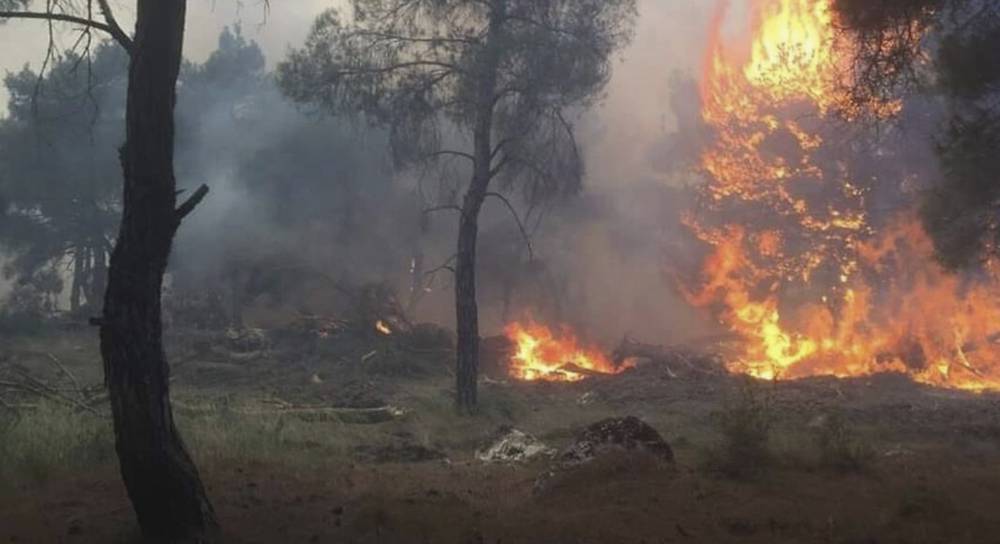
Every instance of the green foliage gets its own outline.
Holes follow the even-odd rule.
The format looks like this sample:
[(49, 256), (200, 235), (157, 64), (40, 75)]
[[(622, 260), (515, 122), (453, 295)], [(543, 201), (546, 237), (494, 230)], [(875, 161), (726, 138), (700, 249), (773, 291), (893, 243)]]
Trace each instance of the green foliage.
[(224, 402), (215, 414), (194, 418), (183, 418), (180, 424), (184, 429), (184, 435), (193, 452), (203, 461), (216, 462), (240, 462), (278, 459), (287, 454), (287, 446), (284, 442), (287, 421), (279, 416), (269, 415), (250, 417), (236, 412)]
[[(296, 246), (312, 243), (328, 248), (338, 242), (338, 261), (357, 269), (342, 245), (353, 244), (369, 255), (374, 247), (381, 248), (378, 266), (396, 267), (405, 257), (383, 249), (403, 246), (412, 229), (403, 221), (371, 221), (381, 215), (399, 215), (400, 200), (392, 184), (391, 172), (385, 167), (384, 136), (380, 131), (359, 130), (340, 119), (320, 119), (301, 113), (278, 90), (257, 44), (244, 37), (239, 26), (222, 31), (217, 50), (201, 65), (186, 63), (182, 70), (177, 112), (178, 139), (177, 150), (178, 179), (209, 183), (213, 191), (202, 212), (179, 237), (173, 269), (177, 290), (216, 288), (231, 289), (234, 283), (246, 285), (245, 300), (252, 300), (267, 290), (274, 294), (272, 269), (297, 269), (312, 266), (314, 256), (288, 250), (286, 236), (295, 236)], [(368, 260), (366, 274), (379, 275), (383, 271)], [(402, 232), (381, 232), (388, 225)], [(341, 270), (324, 271), (340, 278)], [(308, 234), (318, 237), (307, 241), (300, 238)], [(286, 285), (279, 289), (287, 293), (294, 291)]]
[(231, 28), (224, 28), (218, 40), (217, 48), (201, 66), (188, 65), (185, 75), (185, 82), (198, 86), (200, 92), (209, 92), (214, 89), (231, 92), (236, 89), (252, 88), (262, 82), (265, 65), (265, 57), (256, 42), (248, 42), (242, 34), (242, 28), (238, 24)]
[[(385, 169), (380, 134), (353, 132), (336, 120), (317, 121), (299, 113), (276, 89), (259, 46), (244, 36), (238, 26), (221, 31), (217, 48), (203, 64), (184, 63), (178, 87), (176, 171), (180, 185), (207, 183), (214, 189), (206, 205), (221, 202), (251, 203), (253, 210), (231, 206), (214, 218), (223, 228), (187, 228), (177, 243), (178, 254), (172, 269), (179, 282), (204, 283), (204, 275), (193, 279), (184, 272), (217, 264), (224, 253), (260, 254), (261, 232), (274, 237), (274, 224), (290, 228), (329, 225), (356, 240), (363, 222), (390, 203), (391, 178)], [(64, 292), (84, 304), (80, 312), (95, 313), (86, 304), (103, 300), (103, 278), (119, 219), (122, 176), (117, 152), (124, 140), (125, 87), (128, 75), (128, 58), (118, 45), (111, 42), (95, 45), (89, 56), (81, 52), (53, 59), (42, 78), (29, 68), (8, 76), (5, 82), (10, 93), (9, 116), (0, 120), (0, 251), (5, 257), (5, 275), (19, 283), (36, 285), (56, 266), (66, 283)], [(385, 240), (402, 238), (395, 232), (362, 241), (369, 247), (386, 246)], [(397, 264), (402, 257), (386, 254), (385, 261)], [(209, 234), (229, 238), (207, 240)], [(198, 236), (193, 244), (185, 236)]]
[(71, 259), (77, 279), (75, 287), (85, 291), (86, 298), (95, 301), (100, 298), (99, 287), (119, 211), (120, 169), (115, 149), (121, 143), (127, 58), (117, 45), (101, 44), (89, 55), (71, 53), (55, 60), (43, 77), (26, 68), (5, 78), (5, 85), (10, 95), (7, 118), (0, 121), (0, 246), (11, 258), (4, 270), (5, 276), (24, 282), (63, 259)]
[(940, 136), (938, 154), (943, 176), (934, 182), (923, 198), (921, 216), (926, 229), (933, 239), (939, 260), (949, 268), (973, 267), (997, 253), (999, 232), (995, 218), (1000, 199), (1000, 164), (996, 151), (1000, 142), (1000, 75), (1000, 4), (986, 0), (891, 0), (876, 2), (861, 0), (837, 0), (834, 5), (842, 25), (855, 45), (853, 98), (864, 106), (873, 101), (909, 97), (916, 93), (935, 94), (943, 103), (947, 120)]
[(992, 17), (984, 17), (970, 22), (972, 26), (966, 26), (960, 31), (951, 31), (943, 37), (938, 53), (936, 65), (938, 69), (940, 84), (952, 98), (976, 101), (997, 91), (1000, 83), (1000, 50), (997, 46), (1000, 41), (1000, 13), (994, 13)]
[(928, 193), (921, 210), (923, 221), (934, 240), (937, 253), (942, 263), (951, 268), (968, 267), (997, 254), (1000, 231), (995, 218), (1000, 199), (1000, 121), (1000, 50), (997, 46), (1000, 39), (1000, 7), (992, 6), (983, 7), (976, 2), (969, 2), (969, 7), (959, 13), (966, 15), (958, 29), (949, 27), (944, 31), (936, 62), (939, 84), (948, 102), (949, 119), (940, 141), (938, 153), (944, 176)]
[(609, 77), (612, 54), (630, 38), (635, 14), (635, 0), (536, 0), (452, 1), (352, 0), (353, 18), (331, 9), (317, 19), (303, 49), (294, 51), (278, 68), (278, 81), (283, 91), (296, 102), (317, 105), (334, 113), (363, 114), (369, 122), (388, 127), (395, 163), (402, 168), (440, 159), (474, 155), (445, 148), (444, 141), (456, 139), (468, 143), (479, 126), (490, 129), (495, 148), (486, 167), (509, 184), (521, 184), (525, 195), (532, 201), (578, 188), (583, 169), (569, 119), (572, 111), (589, 106), (600, 94)]
[(230, 133), (223, 136), (213, 134), (219, 123), (247, 116), (254, 100), (266, 93), (268, 81), (265, 71), (265, 59), (259, 45), (244, 38), (240, 25), (224, 28), (219, 37), (217, 48), (202, 65), (184, 62), (180, 76), (177, 118), (179, 130), (184, 136), (178, 143), (180, 167), (186, 170), (203, 170), (207, 159), (218, 161), (221, 157), (234, 155), (241, 150), (238, 145), (254, 137), (253, 131), (243, 135), (237, 127), (227, 124)]
[(1000, 197), (1000, 154), (996, 153), (1000, 146), (1000, 111), (994, 113), (979, 109), (970, 120), (958, 115), (954, 116), (939, 145), (939, 152), (944, 178), (925, 194), (920, 211), (925, 226), (934, 239), (938, 258), (947, 267), (956, 269), (978, 263), (982, 259), (995, 253), (1000, 236), (995, 216)]
[(110, 420), (89, 414), (77, 412), (65, 406), (42, 402), (36, 409), (25, 410), (17, 414), (0, 407), (0, 481), (12, 483), (39, 483), (64, 472), (83, 470), (111, 462), (114, 458), (113, 434)]
[[(0, 10), (17, 10), (26, 8), (29, 4), (31, 0), (0, 0)], [(0, 24), (3, 24), (4, 20), (0, 18)]]

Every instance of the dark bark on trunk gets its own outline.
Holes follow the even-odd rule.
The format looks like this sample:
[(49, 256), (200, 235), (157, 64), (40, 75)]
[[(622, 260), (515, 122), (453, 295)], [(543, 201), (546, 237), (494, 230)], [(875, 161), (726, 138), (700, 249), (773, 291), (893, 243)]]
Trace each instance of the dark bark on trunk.
[(476, 409), (478, 398), (478, 361), (479, 343), (478, 310), (476, 291), (476, 255), (478, 231), (478, 217), (485, 195), (489, 180), (474, 178), (465, 198), (460, 220), (455, 275), (455, 293), (457, 328), (457, 346), (456, 397), (457, 408), (460, 412), (471, 413)]
[(136, 31), (130, 66), (126, 123), (126, 143), (120, 152), (124, 171), (123, 215), (117, 242), (112, 253), (101, 330), (101, 348), (113, 413), (117, 452), (122, 476), (145, 538), (169, 542), (203, 542), (217, 537), (215, 516), (196, 469), (175, 428), (169, 398), (168, 366), (162, 343), (161, 298), (162, 281), (175, 232), (184, 214), (177, 210), (173, 166), (175, 86), (181, 58), (186, 0), (138, 0)]
[(500, 56), (499, 37), (506, 14), (504, 2), (498, 1), (492, 8), (485, 52), (479, 68), (478, 109), (473, 141), (474, 171), (469, 188), (464, 198), (460, 220), (455, 273), (455, 293), (457, 336), (456, 405), (459, 412), (470, 413), (475, 411), (478, 400), (478, 375), (479, 333), (476, 288), (476, 256), (479, 214), (493, 176), (492, 167), (493, 150), (492, 145), (493, 120), (498, 67)]
[(83, 286), (84, 273), (83, 269), (85, 260), (83, 245), (79, 244), (76, 248), (74, 253), (73, 274), (70, 299), (70, 312), (75, 315), (79, 312), (81, 305), (81, 298)]

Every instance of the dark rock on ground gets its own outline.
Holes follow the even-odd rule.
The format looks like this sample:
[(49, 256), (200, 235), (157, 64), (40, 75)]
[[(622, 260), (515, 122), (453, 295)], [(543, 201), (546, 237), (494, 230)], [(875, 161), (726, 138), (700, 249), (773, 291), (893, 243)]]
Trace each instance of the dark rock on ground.
[(674, 455), (671, 447), (655, 429), (635, 416), (628, 416), (621, 418), (609, 418), (590, 425), (577, 434), (573, 443), (559, 455), (559, 461), (564, 464), (576, 464), (588, 462), (596, 457), (614, 450), (635, 451), (646, 452), (664, 461), (673, 462)]
[(578, 432), (572, 444), (560, 452), (552, 466), (535, 480), (533, 492), (539, 495), (561, 487), (579, 485), (583, 482), (593, 482), (605, 477), (617, 480), (641, 473), (647, 470), (657, 470), (665, 465), (672, 466), (674, 461), (673, 449), (654, 428), (635, 416), (609, 418), (590, 425)]

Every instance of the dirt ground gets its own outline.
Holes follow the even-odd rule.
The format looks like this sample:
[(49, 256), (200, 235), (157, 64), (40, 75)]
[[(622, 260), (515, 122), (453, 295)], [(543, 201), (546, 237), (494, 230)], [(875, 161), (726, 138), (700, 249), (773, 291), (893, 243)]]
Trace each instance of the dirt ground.
[[(265, 357), (251, 362), (188, 361), (176, 367), (174, 383), (180, 426), (200, 466), (228, 542), (489, 543), (664, 543), (669, 542), (1000, 543), (1000, 396), (929, 389), (895, 375), (853, 380), (818, 379), (774, 384), (753, 384), (728, 376), (679, 375), (674, 369), (646, 366), (622, 375), (570, 384), (525, 384), (490, 379), (482, 384), (483, 413), (469, 419), (452, 415), (448, 372), (399, 376), (351, 371), (337, 364), (291, 366), (285, 361)], [(137, 530), (112, 457), (79, 468), (49, 471), (44, 478), (17, 479), (0, 488), (0, 542), (137, 542)], [(514, 426), (557, 448), (567, 445), (578, 428), (607, 416), (636, 415), (656, 428), (675, 450), (676, 464), (666, 464), (637, 452), (606, 456), (537, 484), (552, 462), (544, 459), (524, 464), (484, 464), (474, 454), (502, 424)], [(403, 413), (375, 423), (273, 415), (257, 410), (277, 397), (297, 406), (393, 406)], [(744, 412), (768, 420), (766, 455), (758, 458), (732, 446), (725, 422)], [(84, 380), (100, 380), (93, 345), (83, 335), (44, 344)], [(819, 438), (831, 417), (840, 422), (833, 446)]]

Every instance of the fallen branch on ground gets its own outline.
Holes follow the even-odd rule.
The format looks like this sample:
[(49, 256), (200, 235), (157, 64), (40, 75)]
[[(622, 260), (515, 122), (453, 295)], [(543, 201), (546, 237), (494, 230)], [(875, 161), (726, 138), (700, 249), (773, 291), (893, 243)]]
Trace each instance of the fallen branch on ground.
[(28, 369), (18, 364), (14, 364), (9, 357), (0, 362), (0, 395), (0, 406), (10, 410), (22, 410), (36, 408), (41, 404), (37, 401), (46, 401), (64, 405), (96, 415), (101, 415), (95, 407), (101, 400), (102, 387), (85, 388), (71, 371), (54, 355), (46, 353), (44, 358), (53, 364), (57, 371), (70, 384), (62, 383), (50, 384), (31, 374)]
[[(268, 399), (268, 404), (279, 404), (278, 408), (245, 407), (231, 408), (227, 411), (237, 415), (250, 417), (271, 416), (289, 416), (309, 422), (336, 421), (343, 423), (370, 424), (386, 422), (403, 416), (406, 411), (394, 406), (384, 406), (369, 408), (336, 407), (322, 406), (296, 406), (279, 399)], [(219, 406), (213, 405), (195, 406), (176, 401), (173, 404), (175, 411), (186, 416), (203, 416), (221, 413)]]

